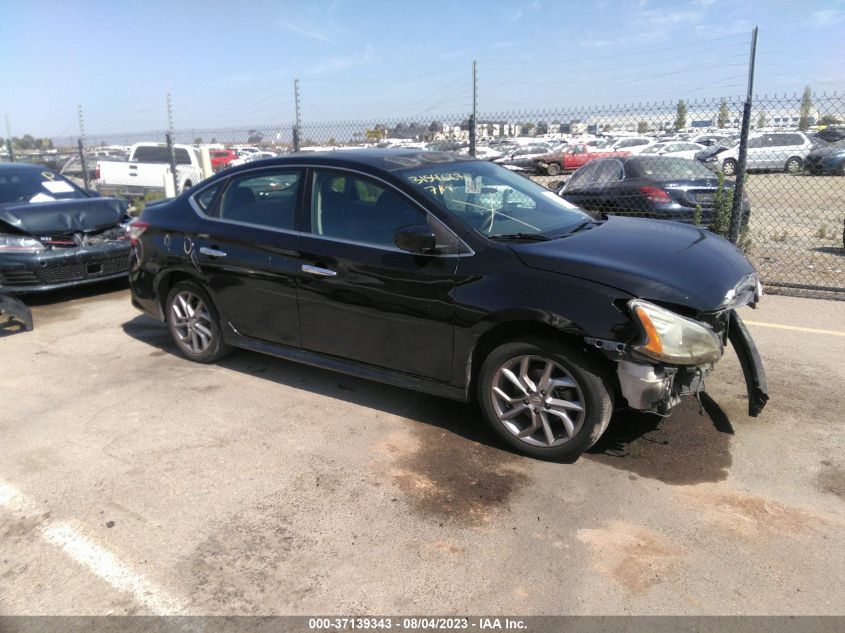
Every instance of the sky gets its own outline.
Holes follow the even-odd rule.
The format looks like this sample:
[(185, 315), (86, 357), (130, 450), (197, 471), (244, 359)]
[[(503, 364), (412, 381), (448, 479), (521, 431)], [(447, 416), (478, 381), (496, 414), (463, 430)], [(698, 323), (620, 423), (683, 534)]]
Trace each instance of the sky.
[(0, 113), (7, 114), (12, 135), (61, 136), (78, 134), (77, 106), (81, 104), (88, 133), (163, 129), (167, 126), (166, 93), (172, 94), (174, 126), (178, 129), (289, 123), (294, 120), (294, 78), (299, 78), (302, 122), (390, 119), (432, 120), (440, 115), (470, 112), (472, 100), (472, 61), (478, 60), (478, 112), (490, 113), (745, 95), (751, 28), (760, 26), (755, 93), (800, 93), (806, 84), (819, 92), (845, 91), (845, 0), (673, 0), (380, 0), (236, 1), (144, 0), (140, 2), (36, 0), (0, 0)]

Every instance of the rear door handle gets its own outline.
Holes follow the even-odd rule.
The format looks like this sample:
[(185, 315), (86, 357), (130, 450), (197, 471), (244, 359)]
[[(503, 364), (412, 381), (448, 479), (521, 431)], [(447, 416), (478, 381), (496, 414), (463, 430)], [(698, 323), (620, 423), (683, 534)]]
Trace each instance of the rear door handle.
[(302, 271), (316, 276), (327, 277), (333, 277), (337, 276), (337, 272), (327, 269), (309, 265), (305, 264), (301, 268)]
[(206, 247), (200, 247), (199, 252), (202, 254), (212, 257), (226, 257), (227, 253), (223, 251), (217, 249)]

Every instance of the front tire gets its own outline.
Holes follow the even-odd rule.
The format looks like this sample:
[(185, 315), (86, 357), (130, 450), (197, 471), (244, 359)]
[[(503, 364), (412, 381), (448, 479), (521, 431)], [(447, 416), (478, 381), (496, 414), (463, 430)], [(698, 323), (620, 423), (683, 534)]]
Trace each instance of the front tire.
[(727, 159), (723, 162), (722, 169), (723, 174), (727, 176), (731, 176), (735, 174), (737, 169), (737, 162), (732, 159)]
[(792, 157), (786, 161), (785, 170), (787, 173), (794, 174), (800, 172), (803, 166), (803, 162), (800, 158), (796, 157)]
[(612, 398), (597, 365), (580, 352), (550, 340), (535, 339), (503, 344), (491, 352), (482, 364), (477, 383), (478, 402), (488, 423), (496, 434), (513, 449), (530, 456), (557, 461), (576, 458), (598, 440), (608, 425), (612, 411)]
[(168, 294), (165, 304), (168, 325), (174, 342), (184, 356), (193, 361), (203, 363), (211, 363), (223, 357), (231, 351), (231, 347), (224, 342), (217, 313), (208, 295), (197, 283), (190, 281), (183, 281), (174, 285)]

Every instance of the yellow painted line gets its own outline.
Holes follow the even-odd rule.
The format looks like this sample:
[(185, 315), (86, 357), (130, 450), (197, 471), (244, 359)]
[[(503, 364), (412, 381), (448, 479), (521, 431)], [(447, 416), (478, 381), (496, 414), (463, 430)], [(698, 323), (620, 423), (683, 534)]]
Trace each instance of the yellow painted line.
[(745, 324), (764, 327), (810, 333), (831, 335), (836, 336), (845, 336), (845, 331), (841, 331), (794, 326), (746, 320), (742, 320)]

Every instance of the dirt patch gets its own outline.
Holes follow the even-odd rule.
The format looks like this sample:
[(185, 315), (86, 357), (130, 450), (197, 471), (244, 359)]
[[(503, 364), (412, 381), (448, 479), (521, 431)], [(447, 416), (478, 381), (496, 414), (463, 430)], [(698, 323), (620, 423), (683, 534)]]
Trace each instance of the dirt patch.
[(621, 411), (615, 414), (606, 432), (585, 457), (617, 469), (629, 471), (637, 475), (675, 485), (686, 485), (722, 481), (727, 477), (732, 461), (730, 450), (730, 434), (724, 426), (724, 422), (699, 413), (698, 402), (688, 397), (678, 405), (669, 418), (641, 414), (631, 411)]
[(720, 528), (749, 538), (776, 537), (788, 536), (794, 538), (800, 538), (807, 533), (827, 524), (828, 520), (822, 517), (797, 508), (786, 506), (768, 499), (738, 492), (718, 490), (710, 486), (683, 489), (679, 493), (684, 501), (694, 508), (697, 516), (704, 520), (715, 524)]
[(191, 602), (196, 611), (204, 613), (251, 614), (266, 612), (280, 601), (296, 603), (313, 589), (313, 580), (300, 574), (290, 574), (284, 569), (301, 550), (311, 548), (311, 540), (293, 532), (284, 516), (280, 514), (274, 502), (252, 508), (233, 518), (196, 547), (195, 551), (179, 566), (192, 581)]
[(845, 469), (830, 462), (825, 461), (821, 463), (822, 467), (818, 477), (818, 484), (821, 490), (835, 495), (841, 499), (845, 499)]
[(519, 467), (520, 457), (508, 452), (469, 440), (436, 428), (423, 428), (411, 435), (397, 434), (377, 446), (377, 451), (392, 462), (387, 470), (390, 478), (418, 514), (442, 524), (447, 523), (468, 526), (486, 525), (494, 511), (507, 508), (511, 496), (528, 482), (528, 477)]
[(594, 567), (633, 594), (645, 594), (652, 586), (672, 580), (676, 576), (679, 559), (677, 551), (671, 542), (643, 527), (619, 520), (610, 522), (606, 528), (582, 529), (577, 532), (577, 539), (591, 547)]

